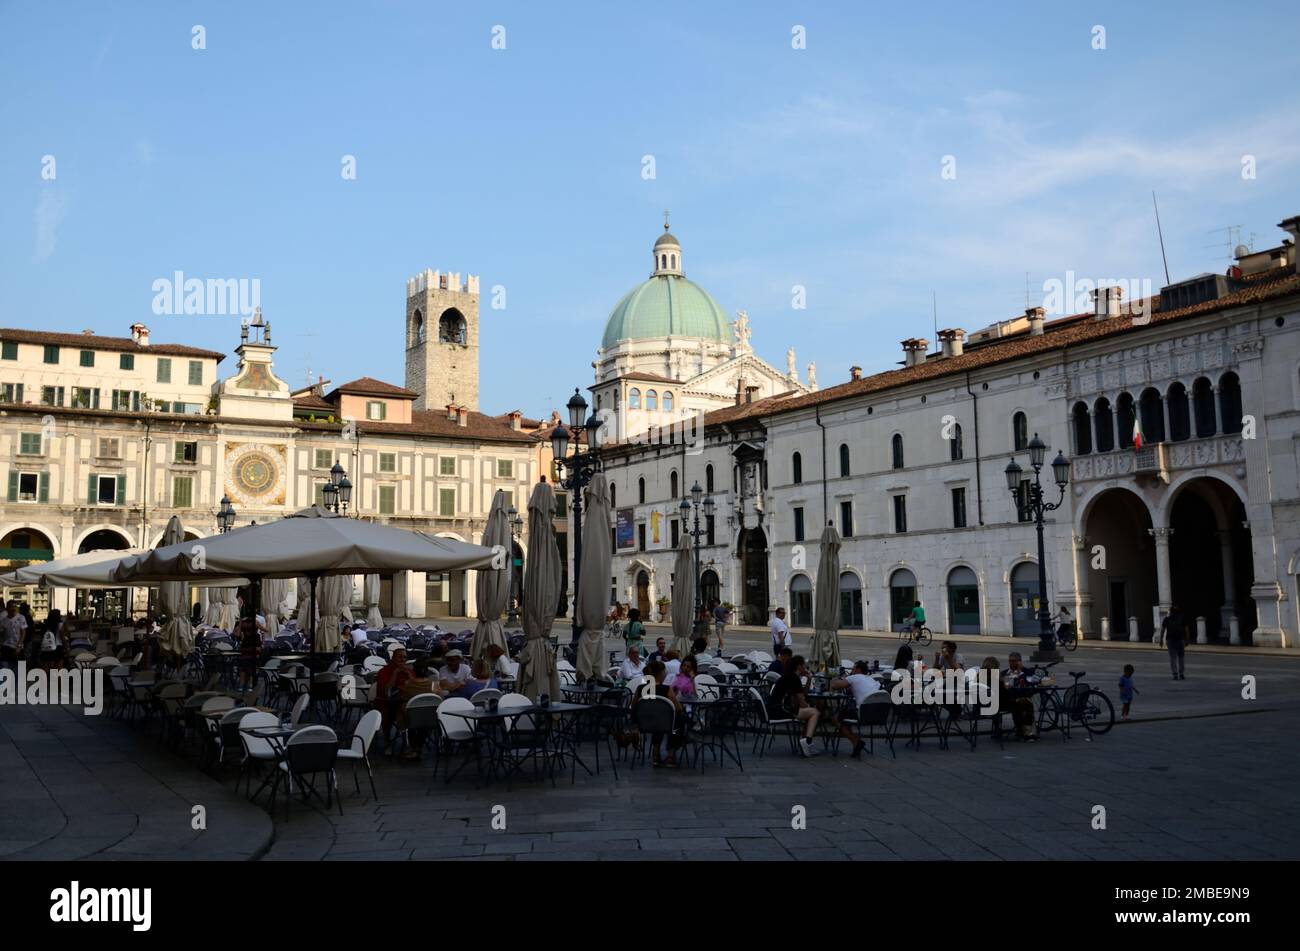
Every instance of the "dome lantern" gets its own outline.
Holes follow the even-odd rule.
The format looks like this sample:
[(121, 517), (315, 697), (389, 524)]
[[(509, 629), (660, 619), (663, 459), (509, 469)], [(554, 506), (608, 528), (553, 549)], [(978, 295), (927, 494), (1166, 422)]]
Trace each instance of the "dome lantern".
[(652, 277), (668, 275), (675, 276), (682, 276), (681, 246), (677, 240), (669, 231), (668, 212), (665, 210), (664, 232), (655, 242), (652, 250), (653, 262)]

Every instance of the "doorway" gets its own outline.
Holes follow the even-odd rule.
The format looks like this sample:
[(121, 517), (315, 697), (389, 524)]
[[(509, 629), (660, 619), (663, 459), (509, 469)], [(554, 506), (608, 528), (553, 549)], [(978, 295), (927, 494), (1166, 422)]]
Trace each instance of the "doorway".
[(1038, 636), (1040, 632), (1040, 624), (1038, 616), (1040, 597), (1037, 565), (1031, 562), (1023, 562), (1014, 569), (1011, 580), (1012, 612), (1012, 636)]
[(645, 570), (640, 570), (636, 578), (636, 604), (643, 622), (651, 620), (651, 611), (649, 589), (649, 576)]
[(742, 595), (742, 613), (743, 623), (761, 625), (768, 624), (769, 593), (768, 584), (768, 559), (766, 535), (762, 528), (743, 530), (739, 543), (743, 584)]

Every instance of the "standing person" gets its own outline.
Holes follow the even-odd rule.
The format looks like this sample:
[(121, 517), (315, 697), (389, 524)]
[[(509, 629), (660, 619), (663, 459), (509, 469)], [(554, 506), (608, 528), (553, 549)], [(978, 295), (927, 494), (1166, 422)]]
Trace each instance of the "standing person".
[(806, 701), (804, 679), (807, 673), (804, 657), (795, 654), (786, 666), (781, 678), (772, 687), (768, 702), (771, 719), (795, 719), (804, 723), (804, 735), (798, 745), (800, 756), (807, 757), (817, 755), (821, 752), (814, 748), (812, 740), (815, 735), (819, 716), (818, 710)]
[(719, 601), (715, 600), (712, 612), (715, 628), (715, 635), (717, 639), (719, 653), (721, 656), (724, 649), (724, 637), (728, 616), (728, 612)]
[(785, 611), (784, 607), (778, 607), (775, 611), (770, 627), (774, 655), (779, 655), (783, 648), (793, 648), (793, 641), (788, 627), (785, 621)]
[(240, 633), (240, 648), (241, 692), (249, 692), (255, 684), (258, 661), (262, 651), (262, 642), (253, 618), (249, 617), (240, 618), (238, 626)]
[(628, 622), (624, 628), (625, 650), (629, 650), (634, 647), (640, 652), (643, 646), (644, 626), (640, 618), (639, 609), (631, 609), (628, 613)]
[(1164, 619), (1161, 626), (1162, 636), (1168, 652), (1173, 680), (1184, 680), (1184, 660), (1185, 642), (1188, 635), (1187, 625), (1178, 605), (1171, 605), (1170, 612)]
[(25, 602), (20, 602), (18, 610), (25, 623), (24, 628), (26, 632), (26, 649), (29, 666), (36, 666), (40, 649), (40, 642), (41, 638), (37, 636), (38, 632), (35, 622), (31, 614), (29, 605)]
[(1137, 691), (1133, 683), (1133, 676), (1135, 669), (1133, 665), (1129, 664), (1124, 666), (1122, 675), (1119, 681), (1120, 698), (1122, 702), (1122, 720), (1129, 720), (1130, 706), (1134, 695)]
[(18, 661), (22, 655), (27, 637), (27, 621), (18, 611), (17, 601), (10, 600), (6, 606), (6, 614), (0, 621), (0, 663), (8, 664), (16, 671)]

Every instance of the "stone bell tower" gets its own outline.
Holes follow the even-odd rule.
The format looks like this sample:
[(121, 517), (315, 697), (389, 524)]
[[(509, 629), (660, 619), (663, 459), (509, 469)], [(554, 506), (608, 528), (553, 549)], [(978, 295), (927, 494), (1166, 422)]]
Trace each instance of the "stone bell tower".
[(478, 350), (479, 324), (479, 277), (470, 274), (462, 284), (460, 274), (426, 270), (407, 281), (406, 324), (405, 338), (406, 354), (405, 387), (419, 394), (414, 406), (422, 410), (439, 410), (452, 403), (477, 411), (479, 398)]

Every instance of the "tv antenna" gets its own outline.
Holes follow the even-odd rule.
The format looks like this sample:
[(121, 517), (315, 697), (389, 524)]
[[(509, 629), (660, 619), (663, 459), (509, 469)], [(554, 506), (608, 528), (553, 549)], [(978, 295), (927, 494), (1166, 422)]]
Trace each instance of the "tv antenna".
[(1156, 199), (1156, 195), (1153, 189), (1152, 195), (1158, 234), (1165, 274), (1166, 281), (1166, 285), (1171, 283), (1169, 275), (1167, 260), (1158, 210), (1158, 205)]

